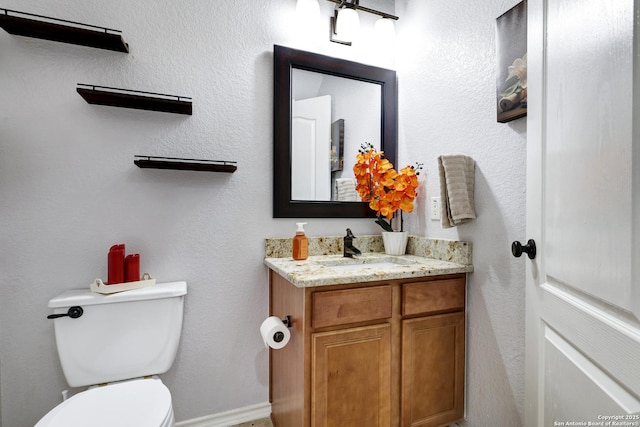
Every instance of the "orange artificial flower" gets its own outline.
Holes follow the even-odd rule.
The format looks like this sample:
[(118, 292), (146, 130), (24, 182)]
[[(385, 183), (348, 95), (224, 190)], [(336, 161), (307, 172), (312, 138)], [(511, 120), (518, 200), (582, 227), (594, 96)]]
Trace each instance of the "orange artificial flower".
[[(378, 218), (376, 222), (387, 231), (393, 231), (391, 221), (396, 211), (400, 210), (401, 218), (403, 211), (409, 213), (413, 211), (413, 202), (417, 195), (417, 188), (419, 184), (417, 175), (422, 168), (422, 164), (417, 162), (415, 166), (407, 166), (398, 173), (387, 159), (383, 159), (383, 152), (375, 149), (371, 143), (364, 143), (356, 157), (356, 162), (353, 168), (357, 183), (356, 189), (362, 201), (369, 202), (369, 207), (376, 212)], [(401, 220), (401, 232), (403, 229), (402, 218)], [(385, 221), (382, 217), (386, 218), (389, 222)]]

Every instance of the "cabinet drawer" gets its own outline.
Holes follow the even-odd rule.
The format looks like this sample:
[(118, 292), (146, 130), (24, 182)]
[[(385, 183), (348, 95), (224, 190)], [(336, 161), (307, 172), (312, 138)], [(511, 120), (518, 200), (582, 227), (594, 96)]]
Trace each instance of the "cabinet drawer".
[(392, 314), (392, 290), (390, 285), (330, 291), (313, 292), (312, 297), (312, 309), (311, 324), (315, 328), (340, 325), (358, 322), (390, 318)]
[(456, 309), (463, 309), (465, 302), (465, 277), (460, 278), (411, 283), (403, 285), (402, 296), (402, 315), (408, 315), (419, 314)]

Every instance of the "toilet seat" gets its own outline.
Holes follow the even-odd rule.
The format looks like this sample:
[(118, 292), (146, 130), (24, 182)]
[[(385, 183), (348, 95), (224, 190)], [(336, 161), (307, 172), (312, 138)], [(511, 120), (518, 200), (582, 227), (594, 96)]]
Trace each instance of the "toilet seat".
[(174, 423), (170, 392), (159, 378), (149, 378), (126, 381), (93, 388), (77, 394), (63, 402), (54, 408), (37, 423), (35, 427), (88, 427), (173, 427)]

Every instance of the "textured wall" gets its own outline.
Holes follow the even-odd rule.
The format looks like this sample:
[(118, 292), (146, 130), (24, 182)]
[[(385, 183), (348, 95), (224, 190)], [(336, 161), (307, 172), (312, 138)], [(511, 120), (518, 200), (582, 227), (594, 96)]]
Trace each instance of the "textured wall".
[[(106, 277), (106, 252), (111, 244), (125, 242), (129, 251), (142, 253), (142, 270), (150, 272), (161, 281), (186, 280), (189, 285), (182, 342), (174, 368), (162, 378), (172, 391), (178, 421), (268, 401), (268, 355), (259, 338), (258, 327), (268, 311), (267, 273), (263, 264), (264, 238), (293, 236), (296, 219), (272, 219), (272, 52), (274, 43), (387, 67), (398, 65), (400, 92), (400, 161), (424, 161), (427, 193), (422, 192), (416, 213), (408, 216), (409, 229), (413, 234), (473, 241), (476, 272), (471, 276), (469, 298), (469, 386), (468, 409), (470, 426), (519, 425), (522, 405), (523, 307), (524, 263), (509, 258), (510, 240), (524, 238), (524, 119), (505, 125), (495, 123), (494, 88), (494, 21), (516, 1), (494, 0), (484, 2), (397, 0), (399, 50), (389, 53), (367, 41), (350, 48), (327, 42), (328, 18), (333, 5), (320, 1), (324, 18), (315, 29), (307, 25), (303, 33), (292, 21), (296, 0), (189, 1), (5, 0), (4, 7), (121, 29), (132, 50), (129, 55), (0, 34), (0, 242), (0, 372), (1, 420), (4, 427), (31, 426), (60, 400), (60, 391), (67, 388), (56, 355), (47, 301), (65, 289), (87, 286), (95, 277)], [(445, 232), (427, 217), (425, 199), (437, 193), (436, 155), (453, 151), (465, 152), (477, 159), (477, 208), (480, 216), (476, 222)], [(163, 92), (194, 97), (193, 117), (88, 105), (74, 91), (77, 82)], [(234, 175), (139, 169), (132, 164), (134, 154), (237, 160), (240, 166)], [(308, 235), (342, 235), (348, 225), (356, 235), (380, 232), (372, 220), (308, 220)], [(365, 5), (394, 13), (387, 0), (370, 0)], [(364, 15), (363, 28), (370, 28), (374, 18)]]
[[(296, 219), (272, 220), (272, 44), (279, 44), (381, 65), (367, 45), (352, 49), (327, 42), (330, 2), (322, 2), (324, 19), (312, 33), (301, 34), (292, 21), (296, 0), (233, 1), (110, 0), (6, 0), (2, 7), (121, 29), (132, 50), (126, 54), (9, 35), (0, 30), (0, 239), (0, 361), (2, 426), (29, 427), (61, 400), (60, 391), (67, 387), (56, 355), (52, 321), (46, 320), (48, 300), (66, 289), (86, 287), (96, 277), (106, 278), (106, 254), (110, 245), (123, 241), (129, 252), (141, 252), (143, 269), (161, 281), (186, 280), (189, 284), (181, 346), (173, 369), (162, 377), (173, 393), (177, 421), (194, 418), (268, 401), (268, 352), (264, 349), (257, 329), (268, 313), (267, 271), (263, 264), (265, 238), (293, 236)], [(193, 96), (193, 116), (88, 105), (75, 91), (77, 82)], [(143, 154), (239, 161), (237, 173), (232, 174), (138, 169), (132, 162), (135, 154)], [(342, 235), (348, 226), (358, 235), (379, 231), (371, 220), (310, 220), (306, 228), (310, 235)], [(393, 12), (382, 0), (371, 4)]]
[[(429, 236), (473, 241), (474, 273), (470, 275), (468, 293), (468, 353), (467, 426), (521, 426), (524, 397), (524, 261), (510, 256), (511, 241), (525, 239), (525, 204), (526, 118), (504, 124), (496, 123), (495, 86), (495, 19), (518, 2), (513, 0), (472, 2), (459, 0), (445, 1), (397, 0), (396, 11), (402, 18), (402, 29), (399, 33), (398, 62), (400, 97), (400, 160), (403, 164), (418, 161), (425, 162), (427, 194), (422, 193), (417, 215), (411, 215), (411, 229)], [(437, 221), (430, 221), (425, 204), (430, 197), (439, 195), (437, 156), (446, 153), (466, 153), (476, 160), (476, 220), (453, 229), (443, 230)]]

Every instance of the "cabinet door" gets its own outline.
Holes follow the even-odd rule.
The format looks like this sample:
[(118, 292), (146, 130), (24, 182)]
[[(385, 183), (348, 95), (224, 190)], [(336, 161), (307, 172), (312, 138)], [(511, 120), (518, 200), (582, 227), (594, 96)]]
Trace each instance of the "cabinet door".
[(311, 423), (312, 427), (390, 427), (390, 373), (391, 369), (390, 354), (390, 343), (391, 337), (389, 324), (354, 328), (321, 333), (312, 334), (312, 386)]
[(465, 349), (464, 312), (404, 320), (403, 325), (401, 404), (401, 427), (413, 426), (428, 427), (443, 426), (464, 417), (464, 363)]

